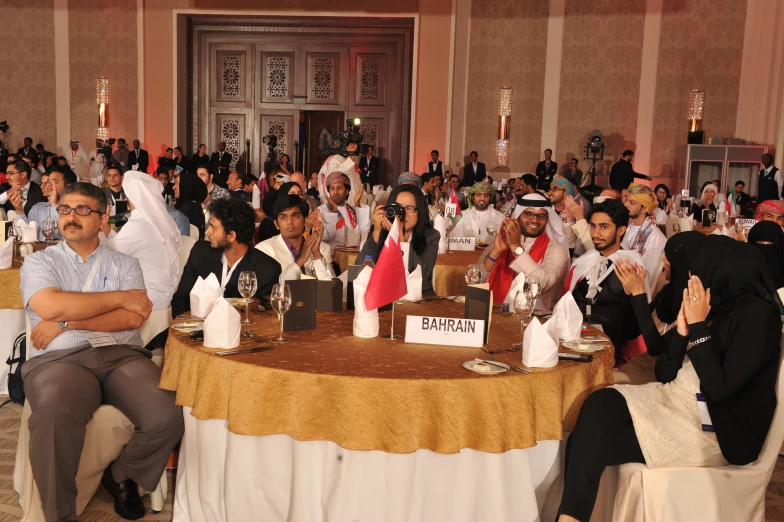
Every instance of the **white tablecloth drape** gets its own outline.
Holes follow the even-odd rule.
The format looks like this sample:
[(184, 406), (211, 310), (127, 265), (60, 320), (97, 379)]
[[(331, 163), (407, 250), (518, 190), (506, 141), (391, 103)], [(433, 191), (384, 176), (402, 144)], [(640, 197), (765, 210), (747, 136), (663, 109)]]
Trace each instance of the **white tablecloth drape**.
[(15, 343), (22, 341), (25, 335), (26, 325), (26, 318), (24, 309), (0, 309), (0, 394), (8, 394), (7, 381), (9, 367), (5, 364), (8, 358), (12, 356)]
[(425, 449), (408, 454), (347, 450), (330, 441), (297, 441), (286, 435), (254, 437), (229, 433), (226, 420), (198, 420), (191, 416), (191, 408), (184, 406), (185, 434), (180, 451), (174, 512), (174, 522), (439, 522), (515, 522), (554, 520), (561, 497), (563, 460), (565, 441), (540, 441), (536, 447), (494, 454), (467, 449), (457, 454), (437, 454)]

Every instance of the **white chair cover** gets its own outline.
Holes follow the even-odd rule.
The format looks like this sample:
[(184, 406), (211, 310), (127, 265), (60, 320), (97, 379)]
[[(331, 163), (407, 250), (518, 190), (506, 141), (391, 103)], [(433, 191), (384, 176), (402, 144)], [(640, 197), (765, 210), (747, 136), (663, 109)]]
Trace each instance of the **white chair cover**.
[(684, 218), (674, 218), (672, 217), (667, 220), (666, 225), (666, 237), (669, 239), (673, 235), (680, 232), (691, 231), (692, 229), (691, 223), (688, 219)]
[(190, 227), (190, 237), (198, 241), (199, 239), (199, 233), (198, 229), (195, 225), (191, 224), (190, 223), (189, 229)]
[(171, 307), (164, 310), (153, 311), (149, 317), (147, 318), (139, 329), (142, 340), (142, 346), (146, 346), (156, 335), (168, 329), (172, 321), (172, 314)]
[(782, 350), (777, 387), (778, 405), (766, 441), (756, 462), (745, 466), (730, 465), (717, 468), (675, 467), (650, 469), (643, 464), (627, 464), (607, 468), (603, 475), (591, 522), (689, 522), (698, 520), (711, 521), (763, 521), (765, 517), (765, 500), (766, 488), (771, 476), (784, 440), (784, 371), (784, 350)]
[(178, 252), (179, 259), (180, 263), (180, 277), (182, 276), (184, 269), (189, 257), (190, 252), (193, 246), (198, 239), (198, 234), (194, 237), (190, 237), (182, 236), (180, 246)]

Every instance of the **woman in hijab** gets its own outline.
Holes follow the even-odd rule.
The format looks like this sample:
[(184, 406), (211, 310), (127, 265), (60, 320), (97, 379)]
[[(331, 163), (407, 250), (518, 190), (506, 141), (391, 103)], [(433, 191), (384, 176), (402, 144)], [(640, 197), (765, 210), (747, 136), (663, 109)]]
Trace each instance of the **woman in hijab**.
[(761, 221), (752, 227), (749, 233), (748, 240), (748, 244), (752, 245), (760, 251), (764, 259), (767, 266), (774, 285), (776, 289), (784, 288), (784, 231), (776, 222), (770, 221)]
[[(645, 463), (650, 467), (719, 467), (727, 464), (744, 465), (756, 460), (767, 436), (776, 406), (776, 382), (779, 365), (782, 307), (767, 273), (762, 256), (755, 248), (727, 236), (707, 236), (690, 266), (693, 276), (688, 279), (674, 332), (669, 337), (656, 364), (657, 382), (639, 386), (619, 385), (594, 392), (585, 400), (567, 447), (564, 491), (559, 521), (589, 521), (594, 506), (600, 479), (605, 467), (631, 462)], [(697, 392), (703, 395), (715, 431), (703, 431), (696, 396)]]
[(201, 203), (207, 198), (208, 193), (207, 188), (203, 181), (196, 174), (188, 173), (183, 173), (179, 176), (178, 181), (175, 185), (176, 208), (186, 216), (191, 225), (193, 225), (199, 230), (199, 240), (204, 239), (205, 223), (205, 218)]

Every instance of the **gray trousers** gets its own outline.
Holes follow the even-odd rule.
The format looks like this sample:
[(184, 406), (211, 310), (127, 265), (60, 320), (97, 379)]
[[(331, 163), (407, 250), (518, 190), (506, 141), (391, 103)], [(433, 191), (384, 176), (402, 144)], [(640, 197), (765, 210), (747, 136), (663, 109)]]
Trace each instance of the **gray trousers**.
[(117, 345), (95, 348), (90, 346), (50, 352), (30, 359), (23, 364), (24, 391), (33, 411), (29, 420), (30, 440), (30, 462), (47, 521), (75, 519), (77, 490), (75, 482), (85, 437), (86, 426), (100, 404), (109, 404), (121, 411), (135, 426), (135, 432), (112, 467), (116, 475), (132, 479), (148, 492), (155, 489), (165, 468), (170, 453), (183, 435), (184, 426), (181, 408), (175, 405), (175, 393), (158, 388), (161, 370), (149, 359), (149, 353), (140, 347)]

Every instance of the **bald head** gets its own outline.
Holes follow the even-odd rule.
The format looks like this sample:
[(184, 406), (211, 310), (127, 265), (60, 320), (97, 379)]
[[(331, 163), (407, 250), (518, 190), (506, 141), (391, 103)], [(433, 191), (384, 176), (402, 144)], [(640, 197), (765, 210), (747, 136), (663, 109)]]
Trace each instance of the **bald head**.
[(294, 172), (296, 173), (291, 174), (289, 180), (290, 182), (294, 182), (298, 184), (302, 190), (303, 194), (307, 191), (306, 179), (303, 173), (299, 172)]
[(601, 191), (600, 196), (605, 197), (611, 198), (617, 200), (621, 200), (621, 195), (617, 190), (610, 188), (608, 188)]

